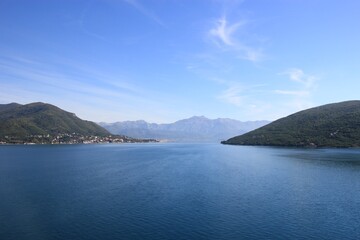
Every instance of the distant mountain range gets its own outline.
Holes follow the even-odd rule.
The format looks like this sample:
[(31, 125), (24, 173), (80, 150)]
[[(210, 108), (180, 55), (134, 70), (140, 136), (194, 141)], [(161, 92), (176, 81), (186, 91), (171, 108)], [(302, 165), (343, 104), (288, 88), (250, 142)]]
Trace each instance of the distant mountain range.
[[(104, 138), (100, 141), (104, 141), (144, 142), (143, 138), (150, 139), (156, 139), (172, 141), (205, 141), (209, 142), (214, 141), (218, 142), (232, 136), (250, 131), (269, 123), (268, 121), (257, 121), (241, 122), (236, 120), (221, 118), (212, 120), (202, 116), (182, 120), (169, 124), (162, 124), (148, 123), (144, 121), (130, 121), (111, 123), (100, 123), (101, 126), (93, 122), (80, 119), (75, 114), (63, 110), (51, 104), (37, 102), (23, 105), (16, 103), (4, 104), (0, 104), (0, 143), (24, 143), (28, 142), (43, 143), (52, 143), (56, 137), (65, 143), (68, 142), (79, 143), (83, 140), (95, 142), (99, 140), (86, 138), (81, 136), (98, 136)], [(117, 135), (119, 136), (109, 138), (109, 135)]]
[(344, 102), (329, 104), (298, 112), (287, 117), (282, 118), (256, 130), (247, 133), (240, 136), (234, 137), (221, 143), (227, 144), (244, 145), (257, 145), (280, 146), (301, 146), (334, 147), (360, 147), (360, 101), (348, 101)]
[(216, 142), (227, 139), (232, 136), (245, 133), (265, 125), (269, 123), (269, 121), (251, 121), (243, 122), (227, 118), (209, 119), (203, 116), (195, 116), (190, 118), (181, 120), (168, 124), (163, 124), (149, 123), (143, 120), (133, 121), (127, 121), (111, 123), (106, 123), (102, 122), (98, 124), (103, 127), (113, 134), (122, 134), (137, 138), (154, 138), (159, 140), (178, 141), (188, 141), (195, 142), (199, 141)]

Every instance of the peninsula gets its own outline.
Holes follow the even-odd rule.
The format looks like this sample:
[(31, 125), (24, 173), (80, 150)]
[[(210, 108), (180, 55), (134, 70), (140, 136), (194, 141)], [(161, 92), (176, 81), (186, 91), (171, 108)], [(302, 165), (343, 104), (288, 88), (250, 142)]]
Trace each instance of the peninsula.
[(122, 143), (145, 142), (157, 142), (153, 139), (139, 139), (121, 135), (112, 135), (107, 130), (93, 122), (80, 119), (75, 114), (63, 110), (53, 105), (39, 102), (23, 105), (15, 103), (5, 104), (0, 104), (0, 144), (68, 144), (91, 143)]
[(360, 101), (346, 101), (344, 102), (329, 104), (301, 111), (281, 119), (275, 121), (267, 125), (242, 135), (234, 137), (222, 142), (223, 144), (244, 145), (282, 146), (311, 147), (360, 147)]

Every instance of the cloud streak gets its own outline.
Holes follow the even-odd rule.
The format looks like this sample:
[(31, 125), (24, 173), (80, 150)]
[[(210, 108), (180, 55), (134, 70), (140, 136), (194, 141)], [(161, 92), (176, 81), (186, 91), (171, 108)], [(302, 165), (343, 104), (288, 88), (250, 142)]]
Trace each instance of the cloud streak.
[(219, 95), (218, 98), (219, 99), (226, 102), (236, 106), (238, 107), (242, 107), (243, 105), (243, 98), (241, 95), (241, 94), (243, 90), (240, 86), (230, 86)]
[(243, 107), (253, 105), (255, 104), (250, 103), (249, 100), (256, 100), (253, 97), (267, 92), (263, 90), (267, 85), (264, 84), (250, 85), (245, 86), (238, 82), (232, 81), (228, 81), (221, 79), (214, 79), (214, 82), (218, 82), (217, 83), (227, 87), (226, 89), (222, 91), (220, 95), (217, 96), (217, 98), (223, 101), (233, 105), (237, 107)]
[(15, 63), (7, 64), (3, 62), (0, 62), (0, 69), (4, 75), (6, 72), (7, 78), (12, 79), (10, 78), (22, 79), (27, 82), (30, 82), (40, 84), (44, 87), (44, 86), (48, 86), (57, 89), (61, 89), (76, 93), (81, 93), (100, 96), (117, 97), (124, 97), (131, 98), (131, 93), (122, 91), (113, 87), (109, 88), (96, 86), (89, 83), (82, 82), (80, 78), (83, 77), (76, 77), (69, 75), (52, 72), (48, 70), (42, 70), (39, 68), (35, 68), (30, 66), (26, 67), (22, 65), (18, 65)]
[(133, 7), (142, 14), (155, 22), (160, 25), (164, 27), (165, 25), (163, 21), (155, 14), (151, 11), (143, 6), (139, 1), (135, 0), (124, 0), (124, 2), (125, 2)]
[(285, 95), (293, 97), (287, 101), (287, 105), (292, 109), (297, 110), (302, 110), (313, 106), (311, 99), (313, 93), (316, 89), (317, 86), (316, 83), (317, 78), (315, 76), (306, 74), (302, 69), (296, 68), (291, 68), (279, 74), (288, 76), (288, 81), (298, 84), (296, 89), (283, 89), (279, 90), (279, 89), (272, 91), (276, 94), (281, 95)]
[[(315, 89), (316, 85), (315, 84), (317, 79), (315, 76), (311, 75), (305, 74), (303, 70), (298, 68), (291, 68), (282, 73), (279, 74), (282, 75), (287, 75), (292, 82), (295, 82), (301, 84), (303, 89), (309, 92), (310, 92)], [(279, 93), (284, 92), (290, 92), (292, 91), (283, 90), (285, 91), (277, 90)]]
[[(20, 57), (6, 57), (0, 56), (0, 88), (4, 90), (0, 92), (0, 101), (4, 103), (10, 101), (18, 101), (22, 103), (26, 103), (30, 101), (47, 101), (60, 106), (65, 102), (70, 103), (71, 108), (77, 108), (76, 112), (82, 112), (86, 115), (90, 114), (83, 111), (85, 107), (98, 105), (103, 102), (105, 108), (120, 109), (133, 109), (139, 106), (148, 106), (151, 110), (153, 105), (158, 106), (159, 102), (151, 97), (151, 93), (135, 87), (132, 84), (118, 80), (113, 80), (117, 77), (107, 77), (103, 75), (96, 75), (92, 71), (88, 72), (83, 69), (79, 69), (75, 66), (71, 67), (64, 64), (55, 66), (50, 63), (44, 63)], [(101, 118), (101, 115), (93, 114), (97, 119)], [(57, 69), (61, 66), (61, 74)], [(114, 111), (113, 115), (118, 114)], [(105, 109), (100, 110), (105, 112)]]
[[(133, 120), (144, 119), (148, 121), (159, 122), (179, 120), (175, 117), (179, 112), (174, 111), (174, 105), (183, 101), (174, 96), (137, 84), (140, 81), (131, 77), (124, 77), (118, 73), (104, 72), (99, 72), (95, 66), (91, 68), (81, 63), (66, 59), (60, 58), (54, 58), (45, 62), (37, 58), (36, 60), (24, 57), (18, 54), (11, 54), (7, 55), (0, 55), (0, 98), (0, 103), (16, 102), (23, 103), (27, 103), (37, 101), (47, 102), (58, 106), (69, 111), (74, 112), (80, 117), (86, 119), (94, 121), (110, 121)], [(156, 108), (156, 114), (153, 113)]]
[(314, 85), (316, 79), (315, 77), (310, 75), (306, 75), (303, 71), (303, 70), (297, 68), (293, 68), (288, 70), (283, 73), (284, 74), (289, 76), (290, 80), (303, 84), (306, 88), (312, 88)]
[(298, 91), (284, 90), (276, 90), (274, 91), (276, 94), (289, 95), (301, 97), (308, 96), (310, 95), (310, 91), (300, 91), (302, 90)]
[(82, 32), (83, 33), (89, 36), (105, 42), (110, 43), (105, 37), (92, 31), (88, 30), (88, 29), (86, 26), (86, 20), (88, 13), (95, 2), (96, 1), (91, 1), (93, 2), (89, 2), (89, 3), (81, 12), (79, 20), (77, 22)]
[(256, 116), (265, 116), (265, 118), (274, 120), (292, 113), (301, 110), (314, 106), (312, 99), (313, 94), (317, 87), (317, 78), (313, 75), (306, 74), (302, 69), (296, 68), (291, 68), (279, 74), (287, 76), (287, 84), (282, 83), (281, 85), (294, 85), (294, 88), (276, 89), (274, 90), (272, 86), (268, 84), (259, 84), (250, 86), (241, 84), (240, 82), (228, 81), (221, 79), (216, 81), (217, 83), (226, 87), (216, 98), (233, 106), (242, 114), (249, 117)]
[(223, 44), (230, 46), (235, 46), (235, 43), (233, 38), (233, 34), (237, 31), (239, 27), (243, 26), (246, 23), (244, 22), (238, 22), (233, 24), (229, 26), (227, 21), (225, 17), (221, 17), (217, 22), (216, 26), (212, 29), (210, 30), (210, 34), (215, 37), (219, 39)]
[(252, 62), (257, 62), (263, 60), (263, 54), (261, 49), (254, 48), (246, 44), (237, 37), (236, 37), (242, 29), (247, 23), (246, 21), (241, 21), (230, 23), (224, 15), (223, 17), (219, 18), (214, 25), (215, 26), (208, 31), (209, 35), (215, 44), (222, 49), (228, 51), (233, 51), (239, 58), (248, 60)]

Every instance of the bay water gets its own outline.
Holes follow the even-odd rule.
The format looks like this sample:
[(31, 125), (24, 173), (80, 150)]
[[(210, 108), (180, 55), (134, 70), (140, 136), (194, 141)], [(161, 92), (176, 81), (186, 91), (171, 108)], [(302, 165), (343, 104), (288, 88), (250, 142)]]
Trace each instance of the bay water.
[(167, 143), (163, 144), (131, 144), (0, 146), (0, 239), (95, 239), (274, 239), (360, 239), (360, 149), (308, 149), (265, 147), (235, 146), (216, 144), (199, 144)]

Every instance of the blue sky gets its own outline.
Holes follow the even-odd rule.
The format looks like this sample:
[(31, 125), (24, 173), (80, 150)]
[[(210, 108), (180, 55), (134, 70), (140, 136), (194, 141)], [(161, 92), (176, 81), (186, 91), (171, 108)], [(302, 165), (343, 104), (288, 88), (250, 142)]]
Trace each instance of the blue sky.
[(204, 115), (210, 118), (226, 117), (241, 120), (274, 120), (300, 110), (323, 104), (359, 98), (360, 80), (360, 1), (352, 0), (337, 1), (319, 0), (251, 0), (245, 1), (193, 0), (33, 0), (0, 0), (0, 103), (18, 102), (27, 103), (40, 101), (54, 104), (87, 120), (108, 122), (143, 119), (152, 122), (170, 122), (196, 115)]

